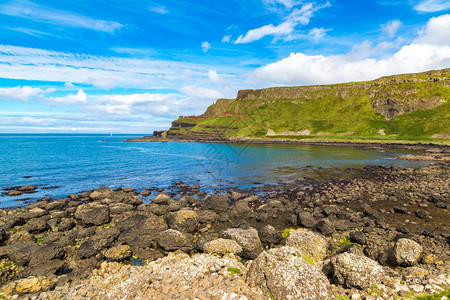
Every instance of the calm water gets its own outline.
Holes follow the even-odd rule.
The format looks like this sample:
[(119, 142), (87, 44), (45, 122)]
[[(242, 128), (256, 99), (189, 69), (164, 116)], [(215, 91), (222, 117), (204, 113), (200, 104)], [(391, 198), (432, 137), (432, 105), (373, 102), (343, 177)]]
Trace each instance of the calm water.
[(38, 192), (17, 197), (0, 196), (0, 207), (5, 207), (22, 205), (25, 198), (60, 197), (106, 185), (113, 188), (130, 186), (139, 190), (144, 188), (167, 187), (177, 180), (190, 184), (198, 183), (203, 187), (212, 189), (231, 186), (250, 187), (260, 183), (271, 184), (281, 180), (299, 179), (307, 174), (301, 169), (307, 166), (333, 168), (359, 167), (365, 165), (393, 165), (418, 166), (424, 163), (414, 163), (394, 158), (406, 151), (399, 151), (395, 153), (372, 150), (360, 150), (352, 148), (316, 146), (290, 145), (236, 145), (197, 143), (126, 143), (121, 141), (134, 136), (130, 135), (115, 136), (95, 135), (24, 135), (0, 134), (0, 193), (6, 187), (33, 184), (39, 187)]

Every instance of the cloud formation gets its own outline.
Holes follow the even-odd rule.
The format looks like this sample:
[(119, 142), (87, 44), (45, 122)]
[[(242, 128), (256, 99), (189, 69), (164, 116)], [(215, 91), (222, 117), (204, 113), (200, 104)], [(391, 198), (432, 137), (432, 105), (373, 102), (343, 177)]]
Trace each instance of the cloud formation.
[(104, 32), (113, 33), (117, 30), (121, 29), (123, 25), (117, 22), (104, 20), (96, 19), (70, 12), (51, 8), (51, 7), (42, 6), (27, 0), (14, 0), (0, 5), (0, 13), (6, 15), (23, 18), (35, 21), (70, 27), (81, 28)]
[(296, 8), (285, 18), (285, 21), (278, 25), (269, 24), (255, 29), (250, 30), (244, 35), (240, 35), (233, 43), (238, 44), (250, 43), (261, 39), (267, 36), (273, 36), (277, 39), (283, 38), (289, 39), (293, 38), (292, 34), (299, 25), (304, 25), (308, 24), (311, 18), (315, 12), (323, 8), (330, 6), (328, 1), (325, 5), (315, 5), (312, 3), (304, 4), (300, 9)]
[(203, 43), (202, 41), (201, 47), (203, 52), (206, 53), (211, 47), (210, 43), (206, 41), (204, 41)]
[[(372, 51), (370, 42), (365, 42), (348, 54), (344, 55), (308, 55), (301, 53), (293, 53), (288, 57), (276, 62), (264, 66), (251, 73), (249, 81), (257, 86), (278, 85), (291, 85), (337, 83), (342, 82), (368, 80), (391, 74), (426, 71), (432, 69), (438, 69), (450, 66), (450, 33), (442, 28), (449, 28), (450, 15), (444, 15), (439, 17), (431, 19), (412, 43), (404, 46), (394, 54), (377, 59), (367, 57)], [(382, 47), (387, 45), (382, 44), (375, 47)]]
[(392, 20), (381, 26), (384, 33), (386, 33), (389, 38), (394, 38), (398, 30), (401, 26), (402, 25), (401, 21), (397, 20)]
[(43, 95), (46, 91), (45, 91), (40, 88), (35, 88), (28, 86), (22, 86), (24, 87), (17, 86), (19, 87), (5, 88), (0, 88), (0, 100), (9, 100), (24, 101), (28, 101), (30, 98)]
[(450, 2), (447, 0), (426, 0), (419, 2), (414, 8), (415, 10), (423, 12), (434, 12), (448, 10), (450, 9)]

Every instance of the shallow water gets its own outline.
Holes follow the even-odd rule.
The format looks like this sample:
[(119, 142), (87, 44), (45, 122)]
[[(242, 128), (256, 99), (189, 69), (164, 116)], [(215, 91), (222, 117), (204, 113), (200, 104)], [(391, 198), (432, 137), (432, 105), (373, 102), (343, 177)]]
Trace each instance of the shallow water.
[(357, 149), (350, 147), (338, 147), (299, 145), (229, 145), (225, 144), (161, 142), (149, 143), (127, 143), (122, 141), (128, 138), (136, 138), (142, 135), (122, 135), (118, 136), (55, 134), (0, 134), (0, 191), (7, 187), (31, 184), (38, 186), (38, 192), (17, 197), (4, 196), (0, 197), (0, 207), (21, 206), (27, 198), (32, 201), (44, 197), (63, 197), (69, 194), (88, 190), (106, 185), (112, 188), (123, 187), (132, 187), (140, 190), (145, 188), (168, 187), (176, 180), (181, 180), (187, 184), (198, 183), (207, 189), (216, 189), (234, 186), (243, 187), (251, 187), (260, 184), (273, 184), (279, 181), (295, 180), (310, 175), (309, 168), (325, 168), (337, 174), (344, 168), (356, 168), (366, 165), (386, 165), (423, 166), (424, 162), (411, 162), (394, 158), (399, 155), (412, 152), (404, 150), (389, 152)]

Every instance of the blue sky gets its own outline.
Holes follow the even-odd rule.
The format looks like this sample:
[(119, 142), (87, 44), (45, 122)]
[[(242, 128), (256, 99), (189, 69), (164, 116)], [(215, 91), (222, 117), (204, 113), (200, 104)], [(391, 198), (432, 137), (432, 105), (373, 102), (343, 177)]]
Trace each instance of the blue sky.
[(280, 0), (216, 1), (85, 0), (74, 1), (0, 0), (0, 133), (18, 132), (119, 133), (150, 133), (154, 130), (169, 127), (171, 121), (181, 115), (200, 114), (218, 98), (234, 98), (239, 89), (278, 86), (323, 84), (374, 79), (386, 75), (450, 67), (450, 0), (397, 0), (323, 1)]

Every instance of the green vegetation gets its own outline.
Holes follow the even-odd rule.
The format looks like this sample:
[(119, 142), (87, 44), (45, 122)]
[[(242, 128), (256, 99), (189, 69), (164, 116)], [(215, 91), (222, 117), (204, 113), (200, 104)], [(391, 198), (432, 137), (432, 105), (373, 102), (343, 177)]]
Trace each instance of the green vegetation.
[(311, 265), (315, 266), (315, 264), (312, 258), (308, 256), (302, 256), (303, 259)]
[(267, 291), (268, 295), (271, 300), (275, 300), (274, 296), (273, 295), (269, 289), (267, 289)]
[(447, 290), (437, 294), (424, 296), (418, 297), (415, 299), (422, 300), (439, 300), (444, 296), (450, 299), (450, 289)]
[(238, 268), (228, 267), (227, 270), (230, 274), (230, 275), (234, 275), (242, 273), (240, 272), (242, 271)]
[[(170, 131), (171, 135), (190, 135), (194, 136), (272, 138), (320, 141), (386, 142), (404, 141), (449, 143), (450, 129), (450, 90), (446, 78), (450, 77), (450, 69), (414, 74), (399, 75), (381, 78), (375, 81), (306, 87), (286, 87), (239, 91), (237, 99), (220, 99), (199, 118), (184, 118), (174, 121)], [(276, 135), (266, 136), (269, 129)]]
[(291, 228), (285, 228), (282, 232), (281, 234), (283, 238), (287, 238), (289, 235), (291, 230), (294, 230)]

